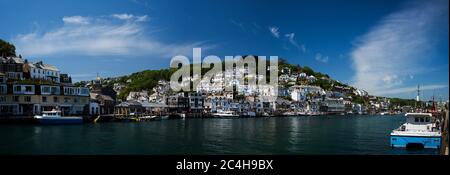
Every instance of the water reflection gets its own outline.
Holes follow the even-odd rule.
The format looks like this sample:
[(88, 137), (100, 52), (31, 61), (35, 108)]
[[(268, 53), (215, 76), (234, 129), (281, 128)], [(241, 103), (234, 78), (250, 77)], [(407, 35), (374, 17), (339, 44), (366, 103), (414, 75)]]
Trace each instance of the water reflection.
[(377, 116), (321, 116), (315, 117), (253, 118), (231, 119), (201, 119), (169, 120), (134, 123), (105, 123), (63, 126), (19, 125), (5, 125), (0, 128), (0, 136), (2, 140), (0, 144), (0, 154), (395, 154), (437, 154), (437, 150), (428, 150), (410, 151), (403, 149), (390, 149), (389, 144), (389, 134), (392, 129), (398, 127), (405, 119), (401, 117)]

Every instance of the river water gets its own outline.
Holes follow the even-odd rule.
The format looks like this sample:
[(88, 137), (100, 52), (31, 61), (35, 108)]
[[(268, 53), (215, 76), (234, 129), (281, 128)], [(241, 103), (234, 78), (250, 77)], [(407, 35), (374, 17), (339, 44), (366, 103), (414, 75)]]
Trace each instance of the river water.
[(389, 145), (389, 132), (404, 123), (404, 116), (366, 116), (334, 116), (300, 117), (241, 118), (229, 119), (187, 119), (140, 122), (116, 122), (76, 125), (60, 125), (56, 126), (31, 124), (22, 125), (0, 124), (0, 154), (67, 154), (71, 155), (126, 154), (160, 155), (164, 154), (230, 154), (234, 155), (241, 154), (276, 155), (294, 154), (305, 155), (329, 154), (346, 155), (350, 154), (365, 155), (438, 154), (437, 150), (420, 150), (392, 149)]

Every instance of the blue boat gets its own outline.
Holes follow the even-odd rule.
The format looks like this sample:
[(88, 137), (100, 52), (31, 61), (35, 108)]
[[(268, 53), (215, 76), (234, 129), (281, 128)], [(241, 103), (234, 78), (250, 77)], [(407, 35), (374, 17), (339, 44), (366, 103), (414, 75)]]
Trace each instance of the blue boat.
[(79, 124), (83, 123), (83, 118), (81, 117), (62, 117), (61, 115), (61, 111), (53, 110), (51, 111), (44, 111), (42, 115), (38, 115), (34, 116), (34, 119), (38, 121), (39, 123), (44, 124)]
[(428, 148), (432, 148), (437, 149), (441, 147), (441, 132), (439, 126), (439, 120), (433, 117), (431, 113), (405, 113), (406, 118), (406, 122), (398, 128), (391, 132), (390, 143), (392, 147), (401, 147), (406, 148), (415, 146), (419, 147)]

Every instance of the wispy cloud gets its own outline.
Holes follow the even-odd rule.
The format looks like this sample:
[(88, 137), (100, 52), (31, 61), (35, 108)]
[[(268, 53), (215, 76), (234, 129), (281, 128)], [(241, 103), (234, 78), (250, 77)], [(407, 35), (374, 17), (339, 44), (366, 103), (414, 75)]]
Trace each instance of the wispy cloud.
[(63, 19), (62, 19), (65, 24), (78, 24), (82, 25), (89, 24), (90, 19), (86, 17), (78, 16), (70, 16), (68, 17), (63, 17)]
[(303, 45), (298, 44), (296, 40), (295, 39), (295, 33), (288, 33), (290, 34), (285, 34), (285, 37), (287, 37), (289, 42), (295, 47), (299, 50), (304, 53), (306, 52), (306, 47), (302, 44)]
[[(447, 13), (448, 16), (448, 1), (421, 1), (410, 4), (400, 11), (391, 14), (382, 19), (379, 23), (357, 41), (353, 50), (350, 54), (356, 72), (353, 80), (355, 86), (364, 89), (373, 94), (380, 95), (393, 94), (410, 90), (411, 87), (405, 87), (405, 82), (413, 75), (419, 73), (418, 70), (426, 70), (425, 65), (421, 65), (421, 60), (426, 59), (430, 52), (431, 44), (430, 40), (432, 39), (430, 30), (436, 26), (436, 20)], [(441, 88), (441, 85), (430, 85), (426, 88)]]
[(279, 28), (277, 27), (269, 27), (269, 30), (271, 33), (275, 38), (279, 38), (280, 36)]
[(192, 48), (201, 46), (203, 50), (211, 48), (211, 46), (203, 46), (207, 43), (201, 41), (197, 42), (169, 44), (158, 40), (152, 37), (145, 29), (145, 24), (148, 17), (145, 15), (141, 16), (137, 16), (130, 14), (112, 14), (114, 15), (99, 17), (85, 17), (79, 16), (63, 17), (63, 26), (44, 32), (37, 31), (25, 34), (15, 36), (13, 40), (19, 53), (23, 55), (41, 56), (59, 54), (88, 55), (102, 56), (119, 55), (157, 55), (170, 58), (178, 54), (187, 54), (192, 52)]
[(128, 14), (125, 13), (121, 14), (113, 14), (112, 17), (122, 20), (135, 20), (137, 22), (142, 22), (147, 21), (148, 16), (147, 15), (139, 16), (135, 16), (132, 14)]
[(328, 56), (324, 56), (320, 53), (318, 53), (315, 55), (315, 59), (318, 61), (323, 63), (327, 63), (329, 61), (329, 57)]
[(238, 22), (235, 20), (231, 19), (230, 22), (234, 25), (241, 29), (241, 30), (245, 31), (245, 28), (243, 23), (239, 22)]

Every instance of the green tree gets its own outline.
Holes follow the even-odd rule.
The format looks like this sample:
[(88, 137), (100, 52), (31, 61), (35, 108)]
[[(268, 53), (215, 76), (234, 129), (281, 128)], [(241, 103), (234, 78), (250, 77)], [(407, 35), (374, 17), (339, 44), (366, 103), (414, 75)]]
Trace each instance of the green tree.
[(304, 66), (302, 70), (305, 74), (310, 75), (315, 75), (315, 73), (310, 67), (306, 66)]
[(12, 44), (1, 39), (0, 40), (0, 56), (8, 56), (6, 57), (12, 56), (16, 56), (15, 50), (15, 46)]

